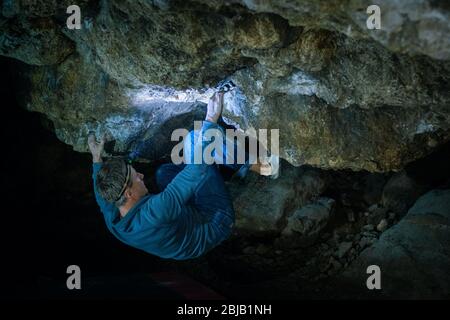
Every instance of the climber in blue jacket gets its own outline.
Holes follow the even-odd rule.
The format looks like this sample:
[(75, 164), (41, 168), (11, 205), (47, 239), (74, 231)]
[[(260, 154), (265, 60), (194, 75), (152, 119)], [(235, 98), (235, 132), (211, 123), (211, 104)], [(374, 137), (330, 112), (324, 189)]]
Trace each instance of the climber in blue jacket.
[[(95, 197), (104, 217), (107, 227), (113, 235), (124, 243), (160, 257), (180, 260), (198, 257), (216, 246), (229, 237), (235, 220), (235, 215), (231, 199), (216, 164), (167, 164), (160, 167), (156, 173), (157, 184), (162, 192), (150, 195), (143, 181), (144, 175), (138, 172), (123, 159), (113, 158), (103, 163), (101, 156), (105, 140), (97, 142), (94, 135), (89, 135), (88, 144), (93, 157), (93, 173)], [(215, 93), (208, 103), (206, 118), (202, 125), (202, 133), (211, 128), (218, 128), (217, 121), (221, 114), (223, 106), (223, 93)], [(245, 164), (238, 167), (239, 171), (244, 174), (248, 169), (260, 172), (261, 166)], [(194, 148), (204, 149), (209, 143), (206, 138), (195, 142)]]

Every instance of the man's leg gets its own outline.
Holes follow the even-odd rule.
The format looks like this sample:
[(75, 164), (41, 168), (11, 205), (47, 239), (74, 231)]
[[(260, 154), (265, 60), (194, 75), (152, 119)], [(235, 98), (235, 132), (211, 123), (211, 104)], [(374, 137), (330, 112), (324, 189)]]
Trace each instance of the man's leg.
[[(205, 220), (211, 223), (217, 227), (222, 235), (221, 240), (228, 238), (231, 233), (231, 230), (234, 223), (235, 217), (232, 201), (221, 174), (216, 164), (208, 165), (207, 173), (203, 180), (197, 189), (192, 200), (191, 204), (199, 210)], [(193, 163), (194, 160), (192, 150), (194, 150), (193, 146), (196, 142), (198, 138), (198, 132), (191, 131), (185, 139), (184, 150), (185, 161)]]
[[(218, 153), (214, 153), (213, 155), (217, 163), (232, 170), (236, 175), (242, 178), (246, 176), (251, 167), (249, 160), (249, 155), (245, 149), (245, 141), (243, 146), (238, 144), (238, 139), (234, 139), (230, 145), (232, 146), (233, 150), (227, 150), (227, 141), (226, 136), (224, 131), (221, 127), (220, 129), (222, 133), (223, 141), (221, 142), (222, 146), (222, 154)], [(185, 160), (186, 163), (194, 163), (194, 159), (192, 151), (196, 142), (198, 138), (198, 131), (191, 130), (186, 137), (184, 142)], [(244, 163), (238, 163), (238, 152), (244, 152)]]
[(178, 173), (182, 171), (185, 166), (184, 164), (176, 165), (172, 163), (168, 163), (166, 164), (162, 164), (157, 170), (155, 174), (156, 182), (158, 188), (160, 192), (164, 191), (164, 190), (167, 186), (175, 177)]
[(231, 234), (232, 228), (235, 221), (235, 214), (231, 197), (225, 185), (223, 178), (216, 165), (210, 165), (208, 168), (207, 174), (195, 192), (192, 204), (196, 207), (206, 220), (217, 227), (222, 235), (221, 240), (228, 238)]

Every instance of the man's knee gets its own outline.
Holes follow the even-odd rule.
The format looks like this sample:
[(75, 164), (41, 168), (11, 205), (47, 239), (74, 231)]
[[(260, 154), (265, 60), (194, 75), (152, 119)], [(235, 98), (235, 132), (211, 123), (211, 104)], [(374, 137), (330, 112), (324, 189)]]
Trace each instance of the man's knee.
[(166, 173), (168, 170), (168, 164), (163, 164), (159, 166), (157, 170), (156, 169), (155, 177), (157, 181), (162, 179), (166, 174)]
[(156, 183), (161, 192), (165, 189), (166, 185), (167, 186), (180, 170), (173, 164), (169, 163), (165, 164), (163, 164), (159, 166), (155, 173), (155, 177)]

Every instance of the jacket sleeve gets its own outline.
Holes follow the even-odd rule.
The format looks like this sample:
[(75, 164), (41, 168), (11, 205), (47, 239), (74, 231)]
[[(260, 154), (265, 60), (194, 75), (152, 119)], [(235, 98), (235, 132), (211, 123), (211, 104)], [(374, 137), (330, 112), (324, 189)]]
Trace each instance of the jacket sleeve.
[[(177, 175), (165, 189), (164, 191), (150, 198), (145, 205), (144, 211), (148, 219), (169, 222), (178, 218), (182, 211), (183, 206), (185, 206), (187, 201), (193, 196), (196, 189), (204, 179), (209, 165), (202, 162), (201, 164), (187, 164), (183, 170)], [(194, 153), (199, 147), (202, 152), (210, 142), (206, 139), (202, 139), (195, 142)], [(202, 127), (202, 137), (204, 136), (204, 132), (211, 128), (217, 129), (219, 125), (204, 120)]]

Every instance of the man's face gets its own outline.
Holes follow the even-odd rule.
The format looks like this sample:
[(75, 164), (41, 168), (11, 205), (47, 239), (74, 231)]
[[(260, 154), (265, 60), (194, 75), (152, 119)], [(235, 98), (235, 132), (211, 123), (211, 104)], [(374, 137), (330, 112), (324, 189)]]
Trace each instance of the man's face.
[(138, 173), (132, 166), (131, 169), (131, 177), (132, 185), (127, 190), (130, 197), (136, 200), (138, 200), (144, 196), (148, 194), (148, 190), (145, 185), (143, 179), (144, 179), (144, 175), (140, 173)]

